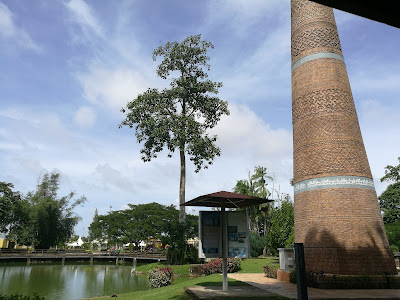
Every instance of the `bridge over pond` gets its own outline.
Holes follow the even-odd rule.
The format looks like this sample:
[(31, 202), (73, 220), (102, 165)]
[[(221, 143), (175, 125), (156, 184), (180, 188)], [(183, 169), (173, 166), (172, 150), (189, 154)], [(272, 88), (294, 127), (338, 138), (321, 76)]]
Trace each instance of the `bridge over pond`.
[(147, 262), (166, 261), (166, 256), (164, 251), (155, 250), (145, 251), (122, 252), (114, 251), (92, 251), (67, 249), (53, 250), (40, 250), (0, 249), (0, 262), (21, 262), (26, 261), (28, 265), (33, 261), (59, 261), (63, 264), (67, 261), (89, 261), (91, 264), (95, 261), (115, 261), (116, 264), (127, 261), (136, 264), (136, 262)]

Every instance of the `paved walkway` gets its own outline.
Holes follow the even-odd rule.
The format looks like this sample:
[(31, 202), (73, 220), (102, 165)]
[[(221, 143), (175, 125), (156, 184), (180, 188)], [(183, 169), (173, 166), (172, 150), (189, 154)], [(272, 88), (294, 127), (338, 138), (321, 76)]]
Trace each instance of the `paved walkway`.
[[(263, 273), (245, 274), (236, 273), (234, 274), (228, 274), (228, 277), (250, 284), (250, 286), (229, 286), (228, 291), (222, 291), (222, 286), (201, 286), (185, 287), (186, 291), (195, 299), (211, 299), (240, 297), (255, 298), (263, 298), (271, 296), (281, 296), (293, 299), (297, 299), (297, 288), (296, 284), (288, 283), (265, 277)], [(352, 290), (322, 289), (308, 288), (308, 297), (310, 300), (325, 299), (384, 299), (391, 300), (400, 299), (400, 289), (362, 289)]]
[(199, 299), (213, 299), (228, 298), (226, 299), (237, 297), (256, 298), (265, 299), (265, 297), (276, 296), (280, 296), (274, 293), (252, 286), (229, 286), (227, 291), (223, 291), (221, 286), (205, 286), (207, 287), (199, 286), (192, 286), (190, 287), (185, 287), (186, 292), (194, 299), (198, 300)]
[[(350, 290), (322, 289), (308, 288), (308, 295), (309, 299), (400, 299), (400, 289), (373, 289), (365, 290), (367, 289)], [(233, 274), (228, 274), (229, 278), (235, 279), (249, 284), (260, 289), (265, 290), (271, 293), (290, 298), (297, 299), (297, 288), (296, 284), (279, 281), (275, 279), (267, 278), (264, 274), (260, 273), (249, 274), (243, 273), (235, 273)], [(253, 297), (250, 294), (249, 297)]]

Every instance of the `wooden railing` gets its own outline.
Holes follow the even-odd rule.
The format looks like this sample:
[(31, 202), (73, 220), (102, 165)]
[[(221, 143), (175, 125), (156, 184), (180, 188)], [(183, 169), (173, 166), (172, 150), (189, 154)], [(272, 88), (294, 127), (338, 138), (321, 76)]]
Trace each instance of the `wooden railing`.
[(65, 256), (80, 255), (80, 256), (85, 255), (92, 256), (90, 255), (99, 256), (127, 256), (132, 257), (165, 258), (167, 253), (163, 250), (154, 249), (156, 250), (134, 251), (129, 252), (123, 251), (116, 251), (112, 250), (104, 251), (96, 251), (81, 249), (36, 249), (32, 250), (24, 249), (0, 249), (0, 256), (30, 256), (53, 255), (61, 255)]

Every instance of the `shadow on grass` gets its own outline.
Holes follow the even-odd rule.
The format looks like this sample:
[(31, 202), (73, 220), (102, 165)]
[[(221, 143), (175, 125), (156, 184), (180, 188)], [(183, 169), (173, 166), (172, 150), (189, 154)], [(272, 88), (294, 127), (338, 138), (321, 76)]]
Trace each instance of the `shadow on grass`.
[[(216, 282), (211, 281), (207, 282), (201, 282), (194, 285), (201, 286), (205, 286), (203, 287), (210, 286), (222, 286), (222, 281), (220, 282)], [(228, 286), (250, 286), (250, 285), (244, 282), (238, 281), (229, 281), (228, 284)]]

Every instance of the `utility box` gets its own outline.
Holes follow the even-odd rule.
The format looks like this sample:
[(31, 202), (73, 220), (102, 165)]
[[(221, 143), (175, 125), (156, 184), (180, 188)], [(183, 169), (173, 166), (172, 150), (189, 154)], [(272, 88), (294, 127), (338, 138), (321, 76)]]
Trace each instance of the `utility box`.
[(292, 271), (295, 267), (294, 256), (294, 249), (288, 248), (278, 248), (279, 252), (279, 256), (280, 268), (282, 271), (288, 272)]

